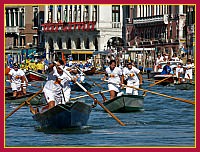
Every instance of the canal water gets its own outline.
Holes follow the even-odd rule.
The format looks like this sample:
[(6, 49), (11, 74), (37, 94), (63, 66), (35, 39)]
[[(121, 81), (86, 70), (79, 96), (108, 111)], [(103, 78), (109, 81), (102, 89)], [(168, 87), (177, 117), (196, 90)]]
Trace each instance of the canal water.
[[(108, 114), (102, 110), (101, 106), (98, 106), (92, 110), (88, 123), (88, 125), (78, 129), (69, 129), (61, 131), (49, 132), (38, 129), (36, 122), (32, 119), (32, 115), (27, 106), (22, 107), (19, 110), (6, 120), (5, 125), (5, 146), (8, 147), (111, 147), (162, 147), (160, 146), (169, 147), (195, 147), (195, 106), (187, 103), (148, 93), (147, 94), (144, 100), (144, 108), (141, 112), (121, 113), (113, 113), (127, 126), (122, 126)], [(143, 89), (149, 90), (167, 95), (190, 100), (195, 101), (195, 90), (176, 90), (174, 86), (158, 86), (149, 87), (149, 84), (154, 82), (144, 80)], [(89, 76), (89, 78), (102, 85), (106, 90), (108, 85), (100, 80), (104, 75)], [(5, 104), (5, 110), (6, 114), (14, 110), (18, 105), (10, 104)], [(72, 92), (72, 97), (76, 97), (80, 95), (84, 95), (87, 93), (81, 92)], [(98, 86), (93, 86), (89, 92), (96, 92), (101, 90)], [(90, 97), (79, 99), (90, 104), (93, 102)], [(100, 95), (95, 95), (99, 101), (103, 101)], [(86, 78), (86, 81), (93, 85), (92, 81)], [(109, 94), (105, 93), (105, 97), (109, 98)], [(36, 88), (29, 88), (33, 91)], [(147, 76), (143, 75), (144, 78)]]

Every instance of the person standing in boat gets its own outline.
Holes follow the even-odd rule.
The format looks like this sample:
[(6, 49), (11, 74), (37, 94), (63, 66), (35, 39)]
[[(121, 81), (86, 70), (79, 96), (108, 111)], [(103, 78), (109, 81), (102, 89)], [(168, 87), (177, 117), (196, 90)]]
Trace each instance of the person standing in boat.
[[(57, 77), (61, 79), (61, 82), (60, 83), (62, 87), (64, 96), (63, 97), (63, 103), (69, 102), (71, 90), (70, 82), (73, 81), (75, 82), (76, 81), (76, 77), (74, 77), (72, 81), (71, 77), (72, 77), (69, 71), (65, 68), (63, 60), (58, 60), (57, 62), (50, 66), (53, 66), (51, 70), (53, 70), (49, 73), (51, 73), (48, 78), (49, 82), (50, 80), (54, 80), (55, 82), (55, 77)], [(66, 70), (67, 74), (63, 72), (61, 68), (60, 67), (60, 66), (64, 69)], [(46, 94), (45, 92), (45, 98), (48, 94), (48, 90)]]
[(22, 94), (26, 95), (26, 87), (28, 83), (27, 78), (26, 80), (25, 72), (24, 74), (23, 70), (20, 69), (18, 64), (16, 63), (13, 64), (13, 70), (12, 68), (8, 74), (8, 80), (10, 81), (12, 90), (13, 92), (13, 97), (21, 96)]
[(111, 60), (110, 62), (110, 66), (106, 68), (106, 73), (103, 79), (101, 80), (106, 80), (107, 77), (108, 79), (108, 88), (110, 92), (110, 99), (112, 99), (116, 97), (119, 92), (120, 86), (122, 83), (121, 84), (122, 80), (122, 70), (118, 67), (116, 67), (116, 62), (115, 60)]
[(184, 72), (182, 65), (179, 63), (176, 68), (176, 76), (178, 80), (178, 83), (181, 83), (182, 81), (182, 77), (183, 79), (182, 75)]
[[(131, 62), (128, 62), (127, 65), (128, 66), (123, 68), (123, 73), (122, 77), (123, 83), (125, 79), (127, 82), (127, 86), (132, 86), (136, 88), (139, 88), (139, 85), (142, 85), (142, 75), (140, 74), (140, 70), (133, 66)], [(126, 90), (126, 94), (129, 94), (138, 95), (138, 90), (136, 89), (127, 87)], [(138, 78), (139, 76), (139, 80)]]
[(188, 80), (191, 84), (192, 82), (193, 77), (192, 72), (192, 68), (191, 59), (189, 59), (188, 58), (187, 63), (185, 67), (186, 71), (185, 72), (185, 77), (184, 77), (187, 83)]

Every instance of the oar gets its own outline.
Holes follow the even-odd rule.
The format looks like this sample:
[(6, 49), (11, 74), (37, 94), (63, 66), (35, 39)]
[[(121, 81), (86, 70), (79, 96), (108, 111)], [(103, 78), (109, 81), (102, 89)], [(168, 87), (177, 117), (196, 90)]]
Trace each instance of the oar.
[[(178, 98), (171, 96), (167, 96), (169, 95), (162, 94), (148, 90), (143, 89), (134, 87), (135, 86), (130, 86), (124, 85), (124, 87), (134, 88), (135, 89), (140, 90), (144, 92), (148, 92), (152, 94), (154, 94), (165, 97), (170, 98), (176, 100), (177, 100), (191, 104), (193, 104), (194, 106), (195, 102), (194, 101), (182, 99), (183, 98)], [(104, 80), (104, 81), (115, 84), (119, 84), (118, 83), (110, 82), (108, 80)]]
[[(88, 95), (82, 95), (84, 96), (79, 96), (74, 98), (70, 98), (70, 100), (76, 100), (82, 98), (90, 96)], [(100, 92), (94, 92), (96, 93), (92, 93), (92, 95), (100, 94)], [(104, 91), (102, 91), (103, 93), (108, 92), (110, 91), (108, 90)]]
[[(124, 126), (126, 125), (122, 122), (112, 113), (100, 102), (89, 92), (78, 82), (76, 81), (75, 83), (81, 88), (85, 91), (83, 92), (86, 92), (94, 101), (94, 102), (98, 103), (101, 107), (113, 117), (120, 125)], [(73, 77), (70, 75), (69, 74), (66, 70), (61, 67), (63, 66), (58, 66), (61, 70), (67, 74), (71, 79)]]
[(156, 83), (148, 85), (151, 87), (164, 81), (172, 77), (173, 76), (175, 75), (170, 75), (170, 76), (161, 80), (156, 82)]
[(41, 90), (37, 92), (32, 96), (30, 97), (25, 101), (21, 104), (14, 110), (6, 116), (6, 119), (9, 117), (23, 106), (26, 104), (28, 104), (30, 109), (32, 113), (34, 113), (34, 109), (33, 108), (30, 104), (30, 100), (31, 100), (40, 93), (41, 93), (43, 89), (41, 89)]
[[(84, 75), (85, 76), (97, 86), (101, 89), (104, 90), (105, 90), (101, 85), (96, 83), (95, 81), (88, 77), (87, 77), (85, 73), (83, 73)], [(108, 100), (107, 99), (101, 90), (100, 94), (102, 97), (104, 102)], [(77, 71), (84, 72), (82, 71), (81, 70), (79, 67), (75, 67), (79, 70)]]
[(75, 67), (79, 70), (78, 71), (82, 72), (84, 76), (94, 83), (94, 84), (100, 88), (100, 89), (105, 90), (101, 85), (96, 83), (95, 81), (90, 78), (84, 73), (83, 72), (79, 67)]

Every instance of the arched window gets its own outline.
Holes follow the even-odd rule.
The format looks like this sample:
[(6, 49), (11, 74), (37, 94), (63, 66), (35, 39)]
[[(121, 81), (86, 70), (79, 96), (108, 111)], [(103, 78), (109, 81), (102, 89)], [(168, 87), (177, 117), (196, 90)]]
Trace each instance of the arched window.
[(80, 38), (78, 38), (76, 44), (76, 49), (81, 49), (81, 43)]
[(68, 39), (67, 49), (71, 49), (71, 38)]

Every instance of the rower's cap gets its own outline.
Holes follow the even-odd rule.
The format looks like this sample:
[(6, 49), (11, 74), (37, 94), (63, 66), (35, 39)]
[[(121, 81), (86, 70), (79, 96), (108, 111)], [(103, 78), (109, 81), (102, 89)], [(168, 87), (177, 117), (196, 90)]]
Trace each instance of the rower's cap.
[(132, 65), (132, 62), (127, 62), (127, 65)]
[(14, 63), (13, 66), (15, 68), (19, 68), (19, 67), (18, 63)]

